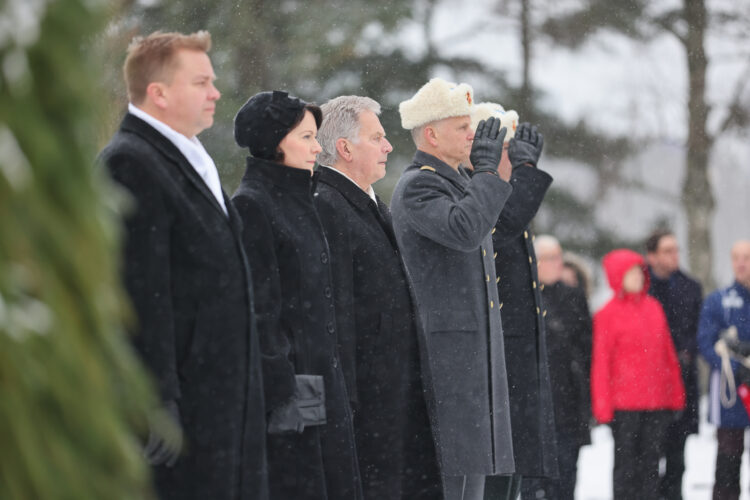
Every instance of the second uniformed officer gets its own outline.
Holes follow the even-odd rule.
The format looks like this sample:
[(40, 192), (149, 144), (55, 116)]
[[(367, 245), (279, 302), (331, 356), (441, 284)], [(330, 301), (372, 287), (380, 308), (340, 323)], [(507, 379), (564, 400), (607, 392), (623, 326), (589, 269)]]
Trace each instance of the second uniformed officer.
[[(500, 129), (497, 118), (480, 123), (475, 134), (472, 130), (470, 117), (473, 92), (469, 85), (452, 83), (436, 78), (423, 86), (413, 98), (401, 103), (400, 110), (403, 127), (410, 130), (418, 150), (394, 190), (391, 207), (395, 232), (408, 270), (413, 280), (419, 313), (426, 331), (426, 353), (435, 391), (436, 420), (433, 424), (443, 478), (446, 499), (482, 499), (486, 475), (512, 474), (514, 470), (502, 331), (490, 232), (512, 190), (506, 179), (499, 178), (498, 171), (505, 129)], [(471, 178), (458, 166), (470, 153), (476, 174)]]
[[(538, 282), (536, 261), (529, 224), (535, 215), (552, 180), (551, 176), (536, 167), (543, 145), (543, 138), (534, 127), (522, 122), (516, 129), (517, 115), (514, 111), (505, 111), (499, 104), (483, 103), (475, 106), (472, 116), (474, 123), (494, 115), (504, 124), (510, 115), (507, 152), (502, 162), (510, 162), (512, 169), (510, 180), (513, 190), (492, 232), (499, 298), (502, 310), (505, 349), (516, 473), (509, 482), (507, 478), (492, 478), (487, 484), (485, 498), (491, 500), (510, 494), (509, 498), (515, 499), (521, 489), (523, 499), (534, 499), (542, 486), (532, 478), (557, 478), (557, 457), (553, 405), (550, 386), (541, 287)], [(521, 477), (528, 478), (521, 487)]]

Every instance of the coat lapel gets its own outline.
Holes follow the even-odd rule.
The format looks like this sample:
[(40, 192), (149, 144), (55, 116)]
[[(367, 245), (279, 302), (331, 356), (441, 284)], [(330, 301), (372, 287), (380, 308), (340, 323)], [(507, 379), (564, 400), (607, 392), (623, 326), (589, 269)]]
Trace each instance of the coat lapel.
[(384, 231), (394, 249), (397, 248), (395, 236), (392, 227), (390, 219), (390, 214), (386, 205), (376, 196), (377, 202), (372, 200), (369, 195), (342, 174), (332, 171), (333, 169), (326, 167), (320, 167), (318, 181), (329, 185), (339, 191), (355, 209), (361, 213), (370, 213)]
[(206, 198), (209, 203), (225, 217), (227, 216), (213, 194), (204, 181), (185, 157), (173, 143), (163, 135), (144, 121), (137, 117), (128, 113), (123, 120), (121, 127), (122, 130), (137, 134), (142, 137), (155, 147), (166, 157), (171, 161), (176, 164), (181, 171), (201, 194)]

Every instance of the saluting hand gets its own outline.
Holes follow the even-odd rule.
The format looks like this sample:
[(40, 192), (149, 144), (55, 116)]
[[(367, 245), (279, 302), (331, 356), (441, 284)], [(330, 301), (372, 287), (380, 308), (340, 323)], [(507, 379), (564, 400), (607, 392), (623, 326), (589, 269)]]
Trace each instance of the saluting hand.
[(532, 126), (528, 123), (523, 123), (518, 126), (515, 136), (509, 142), (509, 146), (508, 155), (513, 168), (525, 165), (536, 167), (543, 148), (544, 139), (542, 134), (538, 132), (536, 126)]
[(474, 168), (475, 174), (481, 172), (489, 172), (497, 175), (497, 169), (501, 159), (503, 148), (504, 139), (507, 132), (506, 127), (500, 128), (500, 120), (494, 117), (480, 121), (476, 129), (470, 156), (470, 161)]

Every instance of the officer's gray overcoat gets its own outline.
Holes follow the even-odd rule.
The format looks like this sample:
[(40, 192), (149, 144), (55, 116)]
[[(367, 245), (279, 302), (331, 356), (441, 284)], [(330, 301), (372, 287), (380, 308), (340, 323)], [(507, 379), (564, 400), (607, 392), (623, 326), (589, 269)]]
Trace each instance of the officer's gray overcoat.
[(485, 475), (514, 473), (514, 469), (503, 339), (497, 291), (491, 232), (512, 189), (510, 185), (496, 176), (486, 173), (470, 178), (429, 154), (418, 150), (411, 164), (401, 177), (393, 193), (391, 208), (396, 236), (414, 285), (419, 312), (426, 331), (426, 352), (434, 385), (437, 420), (433, 423), (443, 474), (450, 475), (476, 474)]

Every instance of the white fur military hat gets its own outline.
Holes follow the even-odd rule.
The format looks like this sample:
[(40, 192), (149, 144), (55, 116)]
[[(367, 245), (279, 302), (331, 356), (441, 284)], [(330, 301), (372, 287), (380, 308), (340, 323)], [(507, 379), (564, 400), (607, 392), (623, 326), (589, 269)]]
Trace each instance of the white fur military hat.
[(506, 111), (500, 104), (489, 102), (483, 102), (472, 107), (471, 117), (472, 123), (472, 128), (476, 129), (476, 127), (481, 120), (486, 120), (491, 117), (495, 117), (500, 119), (500, 128), (505, 127), (507, 130), (504, 141), (507, 142), (514, 137), (519, 120), (518, 112), (511, 110)]
[(410, 99), (400, 103), (399, 110), (403, 129), (410, 130), (428, 123), (446, 118), (460, 116), (470, 116), (473, 100), (473, 88), (465, 83), (456, 84), (439, 78), (433, 78), (427, 83)]

